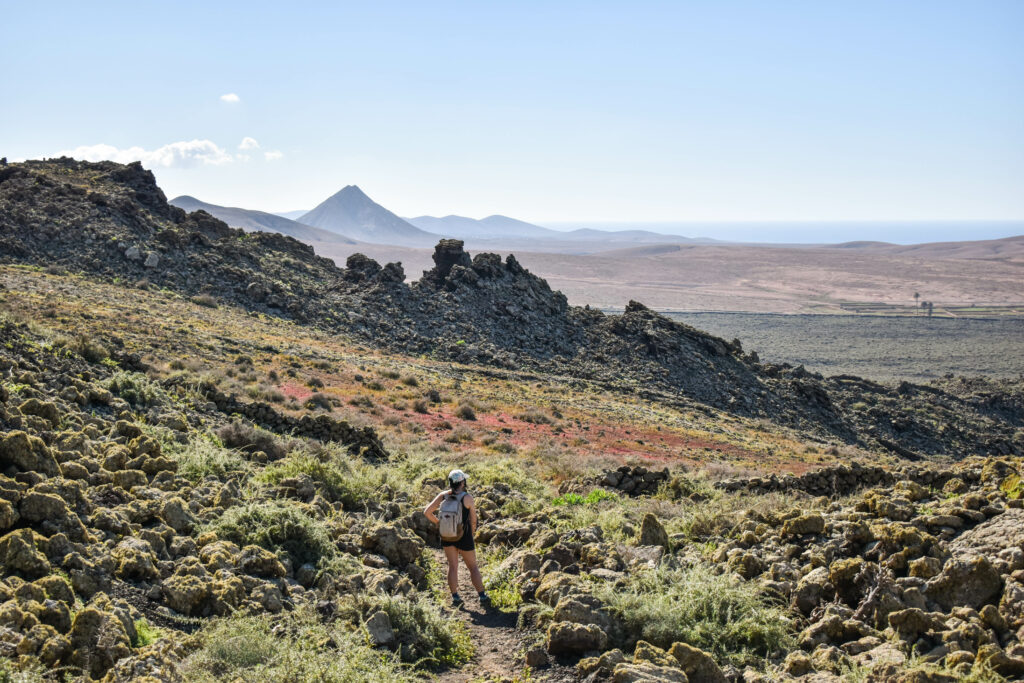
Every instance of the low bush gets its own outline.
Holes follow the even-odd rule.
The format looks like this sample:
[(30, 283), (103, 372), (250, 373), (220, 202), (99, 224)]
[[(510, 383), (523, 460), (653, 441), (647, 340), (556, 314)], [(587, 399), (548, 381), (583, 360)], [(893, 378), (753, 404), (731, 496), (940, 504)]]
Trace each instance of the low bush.
[(414, 593), (412, 597), (372, 594), (352, 597), (341, 607), (341, 615), (356, 623), (378, 611), (383, 611), (388, 615), (398, 643), (398, 652), (401, 659), (406, 662), (439, 666), (455, 666), (469, 660), (473, 653), (473, 646), (467, 630), (461, 621), (447, 618), (427, 594)]
[(539, 410), (535, 409), (531, 409), (521, 413), (517, 416), (521, 421), (537, 425), (549, 425), (554, 424), (555, 420), (553, 418)]
[(139, 619), (134, 622), (136, 637), (132, 644), (133, 647), (144, 647), (151, 644), (161, 638), (163, 634), (161, 630), (153, 626), (144, 619)]
[(193, 482), (199, 482), (211, 475), (223, 480), (248, 471), (250, 466), (239, 452), (222, 447), (207, 438), (195, 437), (183, 446), (172, 444), (164, 448), (164, 454), (174, 459), (178, 464), (177, 474)]
[(321, 409), (327, 411), (331, 411), (333, 407), (331, 398), (325, 394), (319, 393), (314, 393), (304, 402), (303, 407), (309, 410)]
[(316, 564), (323, 558), (331, 558), (337, 551), (324, 523), (305, 514), (298, 505), (284, 501), (264, 502), (253, 502), (230, 508), (203, 530), (214, 531), (219, 537), (242, 546), (252, 544), (261, 546), (276, 553), (283, 552), (289, 556), (296, 567), (308, 562)]
[(121, 371), (115, 373), (104, 383), (104, 387), (136, 408), (146, 408), (171, 404), (171, 399), (162, 386), (142, 373)]
[(216, 298), (209, 294), (201, 294), (191, 298), (192, 303), (209, 308), (217, 308), (218, 304)]
[(324, 449), (316, 453), (293, 453), (290, 457), (268, 466), (262, 470), (256, 479), (277, 486), (282, 480), (306, 474), (321, 486), (323, 495), (332, 502), (338, 501), (348, 508), (358, 507), (372, 498), (381, 485), (385, 470), (378, 470), (364, 463), (354, 464), (328, 449)]
[(54, 341), (53, 347), (64, 348), (79, 355), (87, 361), (91, 363), (99, 363), (109, 358), (110, 354), (108, 350), (102, 343), (87, 335), (83, 334), (79, 334), (73, 338), (61, 337)]
[(630, 575), (625, 586), (601, 584), (595, 587), (595, 593), (623, 623), (633, 640), (643, 639), (665, 649), (679, 640), (706, 650), (720, 660), (742, 665), (790, 650), (793, 646), (795, 625), (784, 606), (776, 604), (763, 596), (755, 583), (749, 583), (732, 574), (717, 574), (712, 566), (698, 565), (681, 569), (662, 568)]
[(456, 407), (453, 414), (457, 417), (464, 420), (471, 421), (476, 420), (476, 412), (474, 408), (468, 404), (462, 403)]
[(280, 439), (270, 432), (240, 420), (235, 420), (216, 431), (216, 435), (227, 448), (234, 448), (246, 453), (263, 452), (272, 460), (276, 460), (285, 456), (287, 452), (287, 447)]
[(402, 683), (422, 680), (389, 653), (368, 647), (362, 633), (337, 622), (327, 625), (320, 622), (311, 608), (303, 607), (276, 617), (240, 613), (212, 621), (197, 633), (200, 647), (183, 662), (181, 669), (185, 680), (206, 683), (241, 680), (298, 682), (303, 681), (394, 681)]
[(618, 500), (618, 495), (605, 489), (599, 488), (595, 488), (585, 496), (577, 493), (568, 493), (552, 500), (552, 504), (556, 506), (569, 506), (588, 505), (593, 506), (605, 500)]

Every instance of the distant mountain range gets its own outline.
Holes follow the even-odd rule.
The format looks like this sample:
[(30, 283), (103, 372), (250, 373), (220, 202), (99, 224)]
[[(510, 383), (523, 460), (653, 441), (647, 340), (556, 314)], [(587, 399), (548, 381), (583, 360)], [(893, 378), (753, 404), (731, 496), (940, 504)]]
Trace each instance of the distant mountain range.
[(504, 238), (527, 238), (558, 239), (566, 234), (560, 232), (501, 215), (494, 215), (481, 219), (475, 219), (454, 215), (442, 217), (422, 216), (407, 219), (410, 223), (423, 230), (439, 235), (454, 237), (466, 240)]
[(275, 232), (287, 235), (303, 241), (324, 242), (332, 242), (346, 244), (358, 243), (345, 235), (304, 224), (284, 217), (280, 215), (234, 207), (226, 207), (207, 203), (190, 196), (184, 195), (168, 201), (171, 205), (176, 206), (188, 212), (202, 210), (223, 221), (232, 227), (241, 228), (247, 231)]
[(334, 232), (365, 242), (403, 246), (431, 246), (437, 242), (438, 235), (420, 229), (373, 201), (357, 186), (349, 185), (327, 199), (312, 210), (298, 217), (302, 223)]

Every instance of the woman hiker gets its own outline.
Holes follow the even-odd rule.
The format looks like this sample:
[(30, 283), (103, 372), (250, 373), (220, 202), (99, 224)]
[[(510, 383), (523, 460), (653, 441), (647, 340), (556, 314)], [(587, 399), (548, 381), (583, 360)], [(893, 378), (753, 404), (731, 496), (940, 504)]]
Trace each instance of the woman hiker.
[(446, 556), (448, 567), (447, 578), (452, 597), (452, 606), (459, 606), (464, 602), (458, 591), (458, 561), (460, 555), (470, 573), (471, 581), (478, 594), (480, 605), (485, 606), (490, 605), (490, 599), (485, 591), (481, 575), (476, 560), (474, 538), (478, 520), (473, 497), (467, 490), (467, 476), (461, 469), (454, 469), (448, 475), (448, 490), (442, 491), (424, 510), (424, 514), (432, 522), (439, 525), (440, 540)]

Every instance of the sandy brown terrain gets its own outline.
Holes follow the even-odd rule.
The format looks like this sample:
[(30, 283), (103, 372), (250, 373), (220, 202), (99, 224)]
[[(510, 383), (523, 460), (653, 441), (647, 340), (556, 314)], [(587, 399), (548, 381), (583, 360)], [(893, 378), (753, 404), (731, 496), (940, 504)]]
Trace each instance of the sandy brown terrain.
[[(838, 313), (843, 302), (864, 302), (913, 305), (915, 292), (938, 305), (999, 305), (1024, 306), (1024, 237), (996, 241), (903, 246), (874, 243), (825, 247), (726, 245), (655, 245), (591, 254), (563, 254), (516, 252), (516, 257), (533, 272), (545, 277), (553, 288), (563, 291), (573, 304), (619, 309), (632, 299), (659, 310), (710, 310), (782, 313)], [(360, 251), (380, 261), (401, 261), (410, 280), (430, 266), (430, 250), (370, 245), (316, 245), (317, 252), (342, 262), (349, 254)]]

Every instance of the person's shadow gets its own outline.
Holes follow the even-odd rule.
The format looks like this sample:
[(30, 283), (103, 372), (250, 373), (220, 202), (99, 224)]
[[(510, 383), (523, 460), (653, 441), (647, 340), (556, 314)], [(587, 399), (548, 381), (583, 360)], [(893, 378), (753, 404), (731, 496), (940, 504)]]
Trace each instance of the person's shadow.
[(478, 606), (472, 607), (463, 603), (462, 609), (467, 613), (472, 624), (484, 628), (488, 628), (515, 629), (517, 625), (518, 613), (514, 611), (508, 612), (493, 606)]

